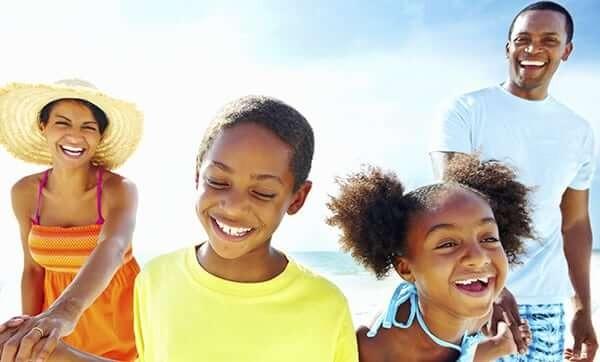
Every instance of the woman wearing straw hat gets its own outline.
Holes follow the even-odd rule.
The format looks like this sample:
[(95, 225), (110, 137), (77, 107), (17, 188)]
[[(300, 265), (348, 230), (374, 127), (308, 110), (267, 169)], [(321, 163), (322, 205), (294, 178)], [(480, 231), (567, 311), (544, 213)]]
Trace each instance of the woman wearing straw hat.
[(19, 223), (24, 256), (24, 268), (22, 276), (22, 314), (35, 315), (18, 328), (2, 349), (2, 361), (28, 360), (36, 343), (45, 337), (49, 337), (43, 346), (42, 357), (52, 351), (60, 338), (69, 344), (95, 354), (119, 360), (133, 360), (136, 356), (133, 329), (132, 297), (134, 280), (139, 268), (131, 253), (131, 241), (135, 223), (137, 204), (137, 189), (130, 180), (110, 171), (123, 163), (134, 151), (140, 141), (143, 116), (134, 105), (111, 97), (95, 89), (91, 84), (77, 80), (66, 80), (51, 85), (12, 84), (0, 89), (0, 141), (10, 153), (21, 160), (51, 166), (47, 171), (23, 177), (12, 189), (13, 208)]

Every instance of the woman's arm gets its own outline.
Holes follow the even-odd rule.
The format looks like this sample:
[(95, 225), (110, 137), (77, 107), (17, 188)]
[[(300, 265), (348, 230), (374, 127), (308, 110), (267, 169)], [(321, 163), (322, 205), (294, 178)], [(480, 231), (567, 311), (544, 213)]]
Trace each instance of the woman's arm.
[(28, 243), (28, 239), (31, 226), (31, 217), (33, 213), (33, 206), (35, 205), (36, 195), (35, 191), (36, 187), (35, 183), (31, 177), (27, 177), (17, 182), (13, 187), (11, 191), (11, 195), (13, 211), (17, 220), (19, 225), (21, 242), (23, 253), (23, 268), (21, 284), (22, 304), (22, 313), (28, 315), (35, 315), (40, 313), (43, 307), (44, 289), (44, 268), (34, 261), (29, 250)]
[(133, 183), (117, 175), (113, 175), (105, 181), (106, 199), (103, 199), (106, 207), (105, 220), (99, 240), (98, 245), (72, 282), (46, 311), (23, 324), (19, 331), (5, 344), (2, 356), (2, 362), (9, 361), (16, 357), (26, 360), (30, 358), (34, 347), (44, 337), (48, 337), (40, 354), (40, 360), (47, 360), (61, 338), (71, 333), (83, 313), (107, 287), (115, 274), (122, 264), (125, 255), (129, 248), (132, 239), (137, 208), (137, 189)]
[(105, 190), (108, 197), (105, 201), (107, 202), (107, 212), (98, 245), (92, 253), (71, 284), (66, 288), (49, 309), (49, 313), (55, 313), (70, 319), (76, 322), (83, 313), (107, 287), (115, 274), (123, 263), (124, 258), (130, 246), (135, 225), (137, 206), (137, 189), (133, 183), (119, 176), (114, 175), (106, 181)]

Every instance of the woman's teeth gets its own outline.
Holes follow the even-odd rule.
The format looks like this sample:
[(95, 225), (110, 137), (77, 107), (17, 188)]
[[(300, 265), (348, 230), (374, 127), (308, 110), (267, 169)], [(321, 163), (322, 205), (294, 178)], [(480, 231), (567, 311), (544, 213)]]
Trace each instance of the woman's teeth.
[(248, 233), (253, 229), (251, 228), (243, 228), (233, 227), (228, 225), (221, 222), (216, 219), (214, 219), (219, 228), (226, 234), (237, 237), (243, 236)]
[(67, 146), (61, 145), (60, 147), (64, 153), (70, 156), (75, 156), (73, 157), (80, 156), (84, 151), (84, 149), (83, 148)]

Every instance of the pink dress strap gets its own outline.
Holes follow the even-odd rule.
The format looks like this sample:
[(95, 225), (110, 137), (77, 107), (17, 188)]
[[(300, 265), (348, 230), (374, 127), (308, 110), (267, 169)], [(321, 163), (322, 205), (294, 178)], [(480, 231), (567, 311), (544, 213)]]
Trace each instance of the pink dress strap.
[(105, 221), (102, 215), (101, 201), (103, 188), (103, 174), (104, 170), (102, 167), (98, 167), (97, 172), (97, 212), (98, 218), (96, 222), (96, 224), (102, 225)]
[(36, 204), (36, 209), (35, 214), (33, 219), (31, 220), (33, 224), (38, 225), (40, 224), (40, 214), (42, 199), (42, 194), (43, 190), (46, 186), (48, 179), (50, 169), (49, 169), (44, 172), (43, 176), (38, 185), (37, 197)]

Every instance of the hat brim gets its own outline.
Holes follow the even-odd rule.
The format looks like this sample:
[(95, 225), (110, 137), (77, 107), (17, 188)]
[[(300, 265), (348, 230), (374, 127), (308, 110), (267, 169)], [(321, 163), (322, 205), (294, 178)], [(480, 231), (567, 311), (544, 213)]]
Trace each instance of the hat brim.
[(108, 125), (103, 134), (94, 156), (92, 162), (108, 169), (114, 169), (123, 164), (133, 153), (140, 142), (143, 130), (143, 115), (134, 104), (121, 100), (113, 98), (95, 89), (86, 87), (58, 85), (12, 83), (0, 90), (0, 143), (4, 144), (9, 153), (24, 161), (29, 162), (48, 165), (52, 164), (52, 157), (47, 143), (40, 129), (39, 118), (40, 112), (44, 106), (53, 101), (66, 98), (82, 99), (92, 103), (104, 111), (108, 119)]

